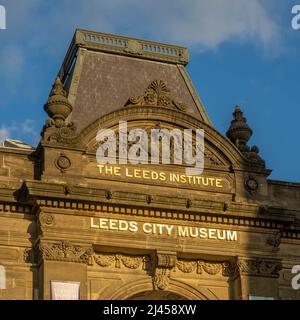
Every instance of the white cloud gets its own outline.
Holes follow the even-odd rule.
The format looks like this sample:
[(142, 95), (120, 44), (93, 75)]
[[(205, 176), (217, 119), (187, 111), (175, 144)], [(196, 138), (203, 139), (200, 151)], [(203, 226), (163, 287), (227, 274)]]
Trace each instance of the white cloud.
[[(269, 9), (273, 2), (257, 0), (157, 0), (148, 1), (136, 0), (82, 0), (72, 1), (72, 7), (70, 7), (70, 0), (63, 0), (49, 4), (45, 3), (41, 4), (36, 0), (23, 0), (19, 6), (19, 0), (10, 0), (7, 4), (7, 9), (11, 14), (10, 31), (18, 41), (26, 34), (30, 38), (28, 45), (46, 45), (50, 50), (54, 44), (61, 46), (60, 41), (69, 41), (65, 37), (77, 27), (86, 27), (100, 31), (106, 31), (138, 35), (146, 35), (151, 38), (169, 40), (206, 49), (213, 49), (222, 43), (229, 40), (238, 40), (249, 41), (267, 47), (272, 46), (278, 39), (278, 26), (275, 22)], [(14, 3), (18, 2), (18, 7)]]
[[(162, 31), (166, 38), (169, 35), (173, 40), (177, 39), (189, 45), (205, 50), (214, 49), (226, 41), (246, 41), (261, 46), (265, 49), (273, 49), (274, 45), (278, 40), (278, 27), (268, 12), (267, 8), (263, 6), (262, 1), (258, 0), (201, 0), (203, 1), (193, 0), (188, 2), (180, 0), (174, 14), (167, 17), (166, 21), (162, 23)], [(159, 18), (163, 18), (162, 14)], [(167, 14), (167, 9), (164, 14)]]
[(6, 139), (10, 136), (10, 132), (9, 132), (8, 128), (7, 128), (4, 126), (0, 128), (0, 144)]

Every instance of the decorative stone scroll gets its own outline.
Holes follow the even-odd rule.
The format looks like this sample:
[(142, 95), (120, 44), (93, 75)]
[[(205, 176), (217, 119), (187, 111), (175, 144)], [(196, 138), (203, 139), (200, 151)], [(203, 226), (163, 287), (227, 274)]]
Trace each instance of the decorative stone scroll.
[(83, 263), (89, 265), (93, 264), (92, 263), (93, 248), (89, 247), (83, 247), (78, 245), (74, 245), (69, 242), (63, 241), (59, 243), (49, 244), (40, 244), (39, 248), (41, 253), (41, 258), (45, 260), (66, 261), (70, 262)]
[(277, 277), (279, 276), (279, 272), (282, 268), (281, 262), (277, 260), (266, 259), (258, 258), (251, 258), (249, 259), (240, 259), (237, 264), (238, 266), (239, 272), (240, 274), (249, 275), (278, 278)]
[(186, 109), (185, 105), (176, 101), (172, 99), (171, 94), (165, 83), (161, 80), (154, 80), (148, 87), (145, 92), (143, 96), (134, 96), (130, 97), (125, 106), (157, 106), (164, 107), (181, 111), (185, 111)]

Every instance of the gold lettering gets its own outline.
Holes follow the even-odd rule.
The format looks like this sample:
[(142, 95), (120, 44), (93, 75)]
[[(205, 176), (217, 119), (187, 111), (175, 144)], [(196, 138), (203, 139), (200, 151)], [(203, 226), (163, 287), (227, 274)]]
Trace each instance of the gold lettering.
[(112, 230), (119, 230), (118, 225), (118, 220), (116, 220), (110, 219), (109, 222), (109, 229)]
[[(177, 226), (177, 235), (180, 237), (189, 237), (194, 238), (199, 237), (203, 239), (214, 239), (232, 241), (237, 241), (237, 231), (214, 229), (210, 229), (193, 227), (181, 226)], [(124, 231), (137, 232), (139, 228), (138, 222), (134, 221), (129, 221), (113, 219), (101, 218), (96, 222), (94, 216), (90, 221), (91, 228), (104, 229), (111, 230)], [(172, 231), (174, 230), (174, 225), (161, 224), (143, 223), (142, 228), (143, 232), (147, 234), (161, 235), (166, 234), (169, 236), (172, 235)]]
[(105, 173), (108, 174), (113, 175), (113, 167), (111, 166), (106, 166), (105, 169)]
[(118, 166), (102, 165), (96, 165), (99, 169), (99, 173), (112, 176), (122, 177), (126, 177), (139, 179), (164, 181), (184, 184), (197, 185), (204, 186), (202, 187), (208, 186), (216, 188), (223, 188), (223, 182), (221, 178), (210, 177), (194, 176), (184, 174), (176, 173), (167, 173), (163, 171), (147, 170), (135, 168), (127, 168)]
[(126, 177), (133, 177), (132, 173), (131, 175), (128, 168), (127, 167), (125, 171)]
[(153, 171), (151, 171), (151, 176), (152, 180), (157, 180), (159, 176), (157, 172)]
[(165, 225), (165, 226), (167, 230), (167, 234), (170, 235), (171, 235), (172, 231), (174, 227), (173, 225)]
[(189, 229), (190, 233), (190, 237), (194, 238), (198, 237), (198, 228), (194, 227), (190, 227)]
[(114, 167), (114, 175), (117, 176), (121, 176), (121, 168), (119, 167)]
[(207, 229), (205, 228), (200, 228), (199, 232), (200, 230), (200, 234), (199, 237), (202, 238), (207, 238)]
[(159, 175), (159, 180), (161, 181), (165, 181), (166, 179), (165, 173), (164, 172), (160, 172)]
[(171, 180), (170, 178), (171, 182), (175, 182), (180, 183), (180, 179), (179, 174), (170, 173), (172, 174), (170, 174)]
[(186, 183), (186, 176), (182, 174), (181, 176), (180, 174), (180, 182), (182, 183)]
[(91, 228), (99, 228), (99, 225), (98, 224), (94, 224), (94, 218), (91, 218)]
[(143, 232), (149, 234), (147, 233), (151, 233), (152, 232), (151, 225), (150, 223), (144, 223), (143, 226)]
[(238, 232), (234, 231), (227, 230), (227, 240), (232, 241), (237, 241), (237, 233)]
[(108, 220), (109, 219), (101, 218), (99, 220), (99, 228), (102, 229), (108, 229), (108, 224), (107, 226)]
[(184, 237), (188, 237), (189, 236), (189, 232), (188, 227), (184, 227), (180, 226), (178, 228), (178, 236)]
[(146, 170), (143, 170), (143, 178), (146, 179), (151, 179), (150, 176), (150, 171)]
[(119, 230), (122, 231), (127, 231), (128, 229), (128, 223), (126, 221), (122, 220), (120, 220), (119, 223)]
[(160, 235), (162, 235), (164, 227), (166, 226), (162, 224), (158, 224), (156, 225), (159, 230), (158, 233)]
[(141, 170), (139, 169), (134, 169), (134, 177), (137, 178), (142, 178), (141, 174)]
[(222, 184), (222, 179), (216, 179), (216, 187), (218, 188), (222, 188), (223, 187)]
[(208, 186), (209, 182), (207, 177), (206, 179), (206, 182), (204, 182), (204, 178), (202, 176), (202, 184), (206, 186)]
[(137, 232), (138, 230), (138, 226), (137, 222), (133, 221), (132, 221), (130, 222), (129, 223), (129, 231), (133, 232)]
[(221, 240), (225, 240), (226, 238), (226, 234), (225, 230), (217, 230), (217, 239)]
[(102, 174), (102, 170), (104, 167), (104, 165), (98, 165), (100, 174)]
[(209, 229), (208, 232), (209, 238), (212, 239), (216, 239), (216, 234), (215, 236), (216, 232), (216, 229)]
[(213, 186), (214, 186), (214, 181), (215, 179), (213, 178), (209, 178), (210, 182), (210, 185)]

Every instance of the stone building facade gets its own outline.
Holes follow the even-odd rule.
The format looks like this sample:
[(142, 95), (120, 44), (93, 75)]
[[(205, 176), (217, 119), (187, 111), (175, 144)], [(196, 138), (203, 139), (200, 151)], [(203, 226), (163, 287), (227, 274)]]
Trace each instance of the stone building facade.
[[(40, 142), (35, 149), (18, 143), (7, 142), (0, 149), (0, 260), (2, 279), (1, 299), (36, 299), (71, 298), (90, 299), (300, 299), (300, 291), (292, 288), (293, 266), (300, 264), (300, 184), (267, 179), (270, 173), (257, 148), (247, 145), (252, 133), (238, 105), (235, 109), (226, 137), (214, 129), (185, 69), (189, 59), (188, 50), (183, 47), (77, 29), (44, 108), (49, 117), (42, 130)], [(202, 175), (192, 178), (185, 174), (186, 165), (170, 164), (110, 164), (99, 166), (96, 157), (98, 147), (97, 134), (100, 128), (109, 128), (117, 133), (119, 121), (127, 121), (128, 129), (205, 129), (204, 171)]]

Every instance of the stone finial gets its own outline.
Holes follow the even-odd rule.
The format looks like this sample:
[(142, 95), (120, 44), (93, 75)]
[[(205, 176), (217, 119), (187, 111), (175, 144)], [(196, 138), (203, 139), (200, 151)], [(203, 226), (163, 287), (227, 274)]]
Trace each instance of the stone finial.
[(57, 77), (51, 91), (48, 99), (44, 106), (44, 110), (45, 110), (50, 118), (51, 119), (53, 119), (54, 124), (57, 128), (61, 127), (65, 125), (65, 120), (69, 115), (72, 111), (72, 106), (68, 100), (66, 96), (67, 96), (60, 78), (58, 77)]
[(252, 162), (255, 162), (260, 164), (265, 165), (264, 160), (262, 160), (258, 154), (259, 150), (257, 146), (253, 146), (250, 148), (247, 144), (253, 133), (252, 129), (249, 126), (245, 117), (243, 117), (243, 113), (239, 105), (237, 105), (233, 113), (234, 118), (231, 122), (231, 124), (226, 134), (229, 139), (243, 154), (247, 158)]
[(253, 132), (251, 128), (248, 126), (247, 121), (245, 117), (243, 117), (243, 113), (240, 108), (241, 107), (237, 105), (234, 110), (233, 115), (234, 118), (231, 122), (231, 124), (226, 134), (227, 136), (230, 140), (232, 142), (237, 146), (240, 151), (246, 151), (247, 147), (247, 143), (250, 138), (251, 137)]

